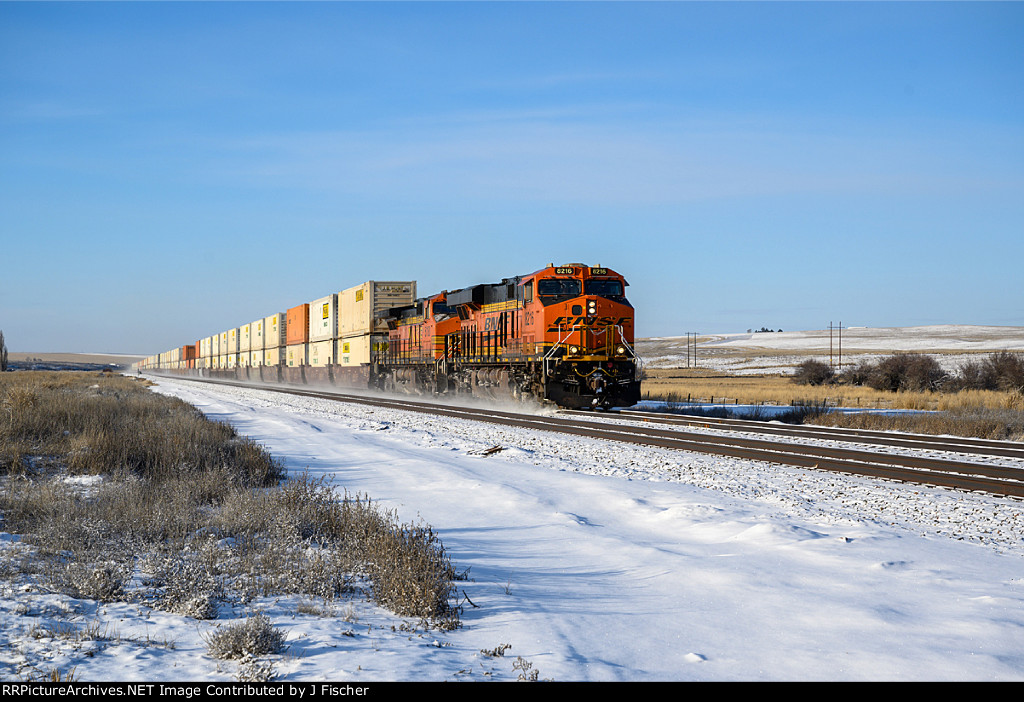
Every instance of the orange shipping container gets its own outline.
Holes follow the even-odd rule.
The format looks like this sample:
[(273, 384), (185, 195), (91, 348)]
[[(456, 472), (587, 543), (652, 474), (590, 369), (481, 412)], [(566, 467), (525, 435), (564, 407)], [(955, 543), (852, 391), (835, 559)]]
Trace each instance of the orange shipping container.
[(303, 344), (307, 343), (309, 336), (309, 305), (307, 303), (289, 309), (287, 312), (287, 322), (286, 329), (287, 345)]

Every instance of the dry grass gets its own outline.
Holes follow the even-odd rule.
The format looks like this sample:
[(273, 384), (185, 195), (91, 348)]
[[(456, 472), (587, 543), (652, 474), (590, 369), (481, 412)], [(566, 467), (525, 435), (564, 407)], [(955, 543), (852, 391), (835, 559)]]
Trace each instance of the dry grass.
[(1024, 410), (1024, 397), (1013, 392), (967, 390), (955, 393), (925, 391), (919, 392), (887, 392), (861, 386), (807, 386), (794, 384), (789, 376), (730, 376), (722, 374), (697, 373), (684, 369), (648, 369), (642, 384), (644, 399), (747, 404), (793, 404), (814, 405), (827, 404), (853, 407), (932, 410), (962, 409)]
[[(325, 482), (303, 475), (279, 485), (285, 470), (260, 446), (237, 435), (230, 426), (211, 422), (182, 401), (149, 392), (144, 383), (130, 378), (83, 373), (18, 372), (0, 377), (0, 471), (7, 474), (0, 490), (0, 513), (5, 530), (20, 534), (37, 558), (2, 563), (0, 578), (38, 577), (49, 587), (76, 597), (106, 601), (134, 599), (198, 619), (216, 619), (219, 601), (247, 601), (260, 595), (299, 594), (330, 600), (365, 583), (364, 590), (379, 603), (402, 615), (416, 616), (444, 628), (458, 627), (459, 607), (452, 604), (456, 574), (437, 536), (427, 526), (405, 525), (361, 496), (339, 498)], [(91, 476), (85, 481), (71, 481), (73, 476)]]
[(833, 412), (808, 416), (805, 423), (818, 425), (888, 431), (898, 431), (923, 434), (966, 436), (1005, 441), (1024, 441), (1024, 411), (971, 408), (920, 414), (897, 414), (839, 413)]

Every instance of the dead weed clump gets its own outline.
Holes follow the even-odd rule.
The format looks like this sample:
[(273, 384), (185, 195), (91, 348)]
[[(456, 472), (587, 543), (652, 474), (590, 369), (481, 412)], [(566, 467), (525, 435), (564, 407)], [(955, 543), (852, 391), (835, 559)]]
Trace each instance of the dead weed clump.
[(275, 628), (267, 615), (259, 612), (234, 625), (220, 628), (207, 637), (207, 649), (215, 659), (234, 660), (249, 656), (258, 656), (278, 653), (285, 649), (285, 633)]

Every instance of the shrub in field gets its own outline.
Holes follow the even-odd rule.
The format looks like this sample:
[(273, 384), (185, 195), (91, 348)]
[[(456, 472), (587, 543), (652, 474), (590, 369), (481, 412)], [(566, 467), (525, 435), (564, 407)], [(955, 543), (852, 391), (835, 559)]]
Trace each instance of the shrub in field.
[(101, 562), (97, 563), (83, 562), (72, 562), (57, 566), (53, 579), (55, 588), (76, 599), (87, 599), (108, 602), (119, 600), (132, 573), (131, 563)]
[(947, 374), (933, 357), (921, 354), (895, 354), (879, 361), (872, 369), (868, 377), (867, 384), (874, 389), (892, 392), (937, 390), (946, 378)]
[(984, 363), (979, 362), (969, 361), (960, 365), (956, 376), (951, 381), (949, 387), (958, 391), (969, 390), (995, 390), (994, 384), (990, 383), (990, 379), (985, 371)]
[(870, 362), (862, 361), (847, 367), (842, 372), (840, 376), (843, 383), (850, 385), (861, 386), (867, 384), (875, 367)]
[(375, 601), (401, 615), (422, 617), (433, 620), (443, 628), (455, 629), (458, 625), (458, 611), (449, 604), (455, 590), (456, 574), (438, 537), (429, 527), (391, 524), (377, 530), (368, 543), (367, 558)]
[(830, 365), (813, 359), (809, 359), (799, 364), (793, 374), (793, 380), (799, 384), (812, 385), (821, 385), (833, 382), (835, 378), (835, 371)]
[(957, 390), (978, 390), (997, 391), (1024, 394), (1024, 354), (1014, 353), (1004, 351), (989, 355), (986, 359), (979, 361), (969, 361), (961, 365), (956, 376), (950, 383), (951, 388)]
[(994, 389), (1024, 393), (1024, 354), (1005, 352), (999, 352), (990, 356), (984, 363), (984, 373), (994, 387), (989, 389)]
[(932, 356), (919, 354), (910, 354), (907, 359), (906, 368), (902, 390), (919, 391), (932, 391), (940, 389), (948, 374), (943, 370), (938, 362)]
[(285, 634), (274, 627), (269, 618), (262, 611), (237, 624), (231, 626), (220, 628), (207, 638), (207, 649), (214, 658), (231, 660), (246, 657), (278, 653), (285, 649)]

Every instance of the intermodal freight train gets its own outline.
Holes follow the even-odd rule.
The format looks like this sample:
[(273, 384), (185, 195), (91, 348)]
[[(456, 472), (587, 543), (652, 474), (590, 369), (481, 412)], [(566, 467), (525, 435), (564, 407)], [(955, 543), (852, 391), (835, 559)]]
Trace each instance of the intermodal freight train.
[(369, 387), (397, 393), (444, 395), (463, 394), (488, 398), (534, 398), (573, 408), (599, 408), (634, 405), (640, 398), (639, 360), (634, 351), (634, 311), (625, 294), (626, 278), (609, 268), (574, 263), (559, 266), (549, 265), (533, 273), (417, 298), (415, 281), (371, 281), (149, 358), (140, 363), (140, 370), (180, 373), (227, 379)]

